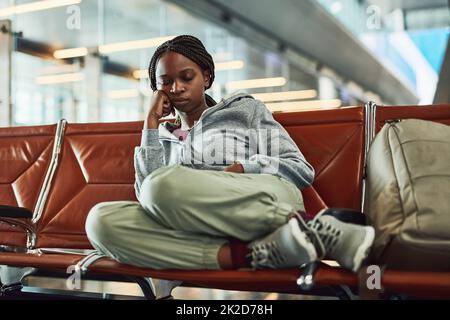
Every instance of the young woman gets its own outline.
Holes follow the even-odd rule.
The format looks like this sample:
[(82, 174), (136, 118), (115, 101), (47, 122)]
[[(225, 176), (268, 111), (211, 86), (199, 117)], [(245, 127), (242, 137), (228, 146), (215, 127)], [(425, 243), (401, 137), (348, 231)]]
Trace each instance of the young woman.
[[(224, 269), (245, 267), (262, 268), (282, 268), (298, 266), (325, 257), (336, 260), (345, 268), (356, 271), (366, 256), (374, 237), (373, 228), (342, 223), (330, 216), (320, 215), (306, 224), (298, 213), (304, 211), (302, 196), (299, 190), (313, 183), (314, 171), (282, 126), (274, 120), (270, 112), (263, 103), (244, 93), (233, 94), (217, 103), (205, 93), (214, 81), (214, 62), (199, 39), (184, 34), (166, 42), (157, 48), (150, 62), (149, 75), (154, 95), (143, 127), (141, 145), (136, 147), (134, 156), (136, 176), (135, 188), (139, 202), (127, 201), (101, 203), (92, 208), (86, 223), (87, 234), (93, 246), (101, 253), (121, 262), (137, 266), (160, 269)], [(230, 238), (250, 243), (244, 247), (248, 252), (246, 258), (239, 246), (230, 245)], [(175, 112), (179, 115), (177, 121), (159, 124), (161, 118)]]

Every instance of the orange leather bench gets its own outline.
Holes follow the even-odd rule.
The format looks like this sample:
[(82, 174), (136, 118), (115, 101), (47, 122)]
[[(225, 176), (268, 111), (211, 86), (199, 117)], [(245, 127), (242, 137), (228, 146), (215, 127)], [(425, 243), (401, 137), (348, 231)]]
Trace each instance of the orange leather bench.
[[(28, 226), (28, 234), (3, 224), (0, 233), (0, 265), (23, 267), (34, 267), (38, 269), (64, 273), (69, 266), (79, 263), (91, 247), (84, 231), (85, 219), (91, 207), (98, 202), (117, 200), (135, 200), (133, 157), (134, 147), (139, 144), (142, 122), (86, 124), (67, 124), (61, 121), (58, 126), (50, 126), (27, 128), (6, 128), (0, 130), (0, 161), (2, 168), (0, 174), (2, 193), (0, 204), (26, 207), (32, 209), (40, 202), (31, 219), (15, 219)], [(303, 191), (307, 213), (312, 216), (325, 206), (361, 210), (363, 195), (363, 174), (365, 155), (369, 143), (376, 129), (375, 123), (382, 123), (392, 116), (396, 118), (407, 118), (411, 112), (418, 118), (450, 122), (450, 106), (426, 107), (427, 112), (414, 113), (422, 107), (376, 107), (373, 103), (362, 107), (292, 113), (274, 114), (275, 118), (284, 126), (317, 172), (313, 186)], [(126, 275), (137, 279), (147, 277), (171, 280), (182, 280), (186, 285), (235, 290), (336, 295), (343, 297), (348, 296), (349, 292), (358, 293), (358, 275), (339, 268), (321, 264), (314, 272), (314, 283), (307, 286), (299, 286), (298, 279), (305, 273), (305, 269), (206, 271), (156, 270), (134, 267), (118, 263), (108, 258), (103, 258), (90, 264), (88, 275)], [(400, 272), (384, 271), (382, 283), (387, 292), (424, 296), (450, 297), (450, 273)], [(23, 168), (34, 161), (39, 169), (32, 179), (33, 183), (23, 187), (21, 202), (11, 196), (15, 181), (6, 159), (17, 143), (14, 137), (22, 135), (22, 150), (30, 150), (35, 132), (44, 142), (34, 149), (34, 157), (24, 157), (25, 153), (13, 152), (17, 168)], [(56, 142), (57, 146), (61, 140), (61, 153), (54, 152), (57, 166), (51, 165), (49, 148)], [(13, 249), (24, 246), (28, 237), (28, 249), (23, 252)], [(44, 172), (53, 171), (47, 182), (43, 182)], [(9, 190), (9, 198), (3, 196), (3, 190)], [(0, 217), (0, 221), (12, 222)], [(16, 169), (19, 174), (24, 169)]]

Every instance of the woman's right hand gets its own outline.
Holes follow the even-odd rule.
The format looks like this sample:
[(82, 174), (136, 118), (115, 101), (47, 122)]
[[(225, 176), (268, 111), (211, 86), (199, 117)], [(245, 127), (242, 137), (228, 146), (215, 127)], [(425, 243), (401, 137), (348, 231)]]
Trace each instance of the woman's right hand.
[(159, 90), (154, 92), (150, 103), (150, 107), (148, 112), (144, 126), (144, 129), (157, 129), (159, 124), (159, 120), (163, 117), (167, 116), (172, 113), (174, 113), (174, 109), (171, 103), (167, 94), (163, 90)]

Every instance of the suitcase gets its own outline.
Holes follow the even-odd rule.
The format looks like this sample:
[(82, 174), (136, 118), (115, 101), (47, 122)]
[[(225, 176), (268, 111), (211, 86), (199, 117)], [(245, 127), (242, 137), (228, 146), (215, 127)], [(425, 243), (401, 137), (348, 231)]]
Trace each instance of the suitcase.
[(429, 121), (412, 119), (392, 121), (386, 124), (375, 138), (369, 150), (366, 168), (366, 194), (364, 208), (368, 222), (377, 232), (371, 255), (375, 263), (385, 265), (388, 269), (411, 270), (428, 270), (433, 271), (450, 270), (450, 126)]

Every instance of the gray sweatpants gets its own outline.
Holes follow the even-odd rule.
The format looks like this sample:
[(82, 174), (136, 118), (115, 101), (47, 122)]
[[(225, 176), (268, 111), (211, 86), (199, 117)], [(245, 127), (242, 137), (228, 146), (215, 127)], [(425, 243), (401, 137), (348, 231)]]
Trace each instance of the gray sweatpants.
[(139, 202), (123, 201), (100, 203), (92, 208), (86, 222), (87, 235), (93, 246), (99, 251), (123, 263), (144, 267), (159, 269), (220, 269), (218, 262), (218, 251), (227, 241), (227, 236), (246, 241), (258, 239), (273, 231), (286, 222), (289, 214), (304, 209), (302, 195), (295, 185), (279, 177), (267, 174), (244, 174), (205, 170), (197, 170), (181, 166), (170, 166), (157, 169), (143, 181)]

